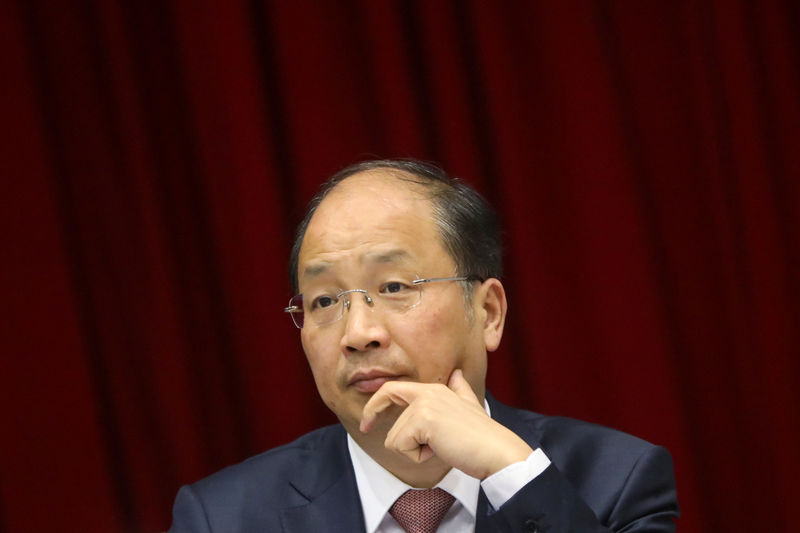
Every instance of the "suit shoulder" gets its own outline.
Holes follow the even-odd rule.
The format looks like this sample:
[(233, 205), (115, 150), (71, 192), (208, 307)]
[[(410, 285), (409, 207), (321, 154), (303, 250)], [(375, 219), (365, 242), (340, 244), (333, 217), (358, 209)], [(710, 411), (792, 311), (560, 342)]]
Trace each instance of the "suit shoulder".
[(544, 417), (541, 445), (545, 452), (554, 464), (572, 481), (577, 485), (592, 484), (591, 480), (621, 486), (625, 484), (632, 472), (639, 468), (643, 468), (660, 479), (672, 479), (672, 460), (669, 453), (666, 449), (624, 432), (600, 425), (565, 417)]
[(643, 456), (653, 454), (657, 456), (670, 455), (664, 449), (625, 432), (593, 423), (562, 416), (550, 416), (510, 407), (500, 404), (496, 404), (491, 406), (493, 411), (497, 408), (499, 421), (517, 433), (530, 443), (540, 445), (551, 460), (560, 468), (569, 471), (574, 468), (585, 469), (592, 465), (596, 467), (613, 466), (616, 471), (625, 471), (633, 467)]
[(261, 490), (268, 490), (276, 485), (284, 486), (287, 478), (301, 465), (306, 463), (308, 458), (335, 447), (338, 440), (344, 438), (344, 429), (339, 425), (332, 425), (312, 431), (287, 444), (273, 448), (222, 469), (192, 484), (192, 489), (199, 494), (235, 494), (257, 486)]
[[(525, 505), (508, 509), (524, 510), (530, 516), (531, 506), (539, 506), (543, 515), (576, 517), (580, 515), (585, 504), (590, 509), (598, 521), (614, 530), (643, 530), (658, 527), (658, 531), (671, 531), (673, 517), (678, 516), (678, 511), (672, 462), (668, 452), (664, 448), (618, 430), (592, 423), (560, 416), (547, 416), (522, 410), (497, 408), (498, 416), (508, 423), (509, 427), (533, 446), (540, 446), (551, 462), (551, 467), (527, 485), (526, 497), (515, 500)], [(496, 410), (492, 404), (493, 417)]]
[(617, 450), (629, 450), (634, 453), (641, 453), (655, 446), (643, 439), (616, 429), (585, 421), (561, 416), (542, 416), (540, 422), (543, 432), (543, 442), (559, 442), (567, 441), (582, 445), (591, 444), (591, 448), (603, 449), (607, 448)]

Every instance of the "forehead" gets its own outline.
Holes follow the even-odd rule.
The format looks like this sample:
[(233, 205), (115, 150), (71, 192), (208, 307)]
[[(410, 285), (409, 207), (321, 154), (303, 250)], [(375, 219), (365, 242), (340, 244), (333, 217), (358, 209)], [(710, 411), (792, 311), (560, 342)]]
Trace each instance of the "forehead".
[(431, 268), (433, 263), (449, 260), (449, 256), (441, 245), (438, 230), (432, 215), (432, 207), (423, 186), (403, 179), (404, 173), (391, 170), (373, 170), (348, 177), (333, 189), (319, 205), (306, 230), (299, 256), (299, 274), (301, 282), (305, 276), (331, 270), (352, 269), (374, 264), (404, 264), (410, 267)]

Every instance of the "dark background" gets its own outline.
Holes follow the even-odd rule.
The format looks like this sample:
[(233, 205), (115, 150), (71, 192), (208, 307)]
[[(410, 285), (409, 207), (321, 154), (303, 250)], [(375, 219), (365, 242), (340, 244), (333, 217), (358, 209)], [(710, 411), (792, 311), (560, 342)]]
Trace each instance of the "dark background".
[(292, 231), (318, 182), (343, 166), (369, 156), (412, 156), (437, 162), (476, 186), (497, 207), (506, 228), (509, 320), (503, 347), (490, 358), (490, 390), (503, 401), (542, 412), (567, 415), (621, 428), (668, 447), (674, 456), (682, 510), (679, 531), (787, 531), (796, 526), (800, 447), (798, 225), (800, 154), (800, 5), (792, 1), (620, 1), (616, 2), (314, 1), (0, 2), (0, 56), (2, 284), (0, 288), (0, 529), (5, 532), (152, 532), (166, 528), (177, 487), (332, 420), (316, 393), (294, 327), (281, 311), (290, 296), (285, 269)]

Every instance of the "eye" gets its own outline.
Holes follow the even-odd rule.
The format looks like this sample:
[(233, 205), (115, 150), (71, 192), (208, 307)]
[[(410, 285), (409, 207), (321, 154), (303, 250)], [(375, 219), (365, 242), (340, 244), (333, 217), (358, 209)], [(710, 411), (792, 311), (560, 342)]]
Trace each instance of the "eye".
[(402, 282), (393, 281), (382, 284), (380, 287), (380, 294), (394, 294), (401, 293), (409, 289), (408, 285)]
[(332, 306), (336, 304), (338, 300), (335, 296), (327, 295), (322, 295), (313, 299), (311, 306), (311, 310), (324, 309)]

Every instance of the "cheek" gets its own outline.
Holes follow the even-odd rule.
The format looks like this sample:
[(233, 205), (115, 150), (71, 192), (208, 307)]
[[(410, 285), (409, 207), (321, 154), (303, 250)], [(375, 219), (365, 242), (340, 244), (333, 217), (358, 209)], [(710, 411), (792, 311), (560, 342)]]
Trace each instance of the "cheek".
[(301, 343), (320, 394), (324, 394), (325, 390), (330, 389), (335, 379), (336, 374), (335, 370), (336, 361), (330, 354), (326, 352), (326, 348), (330, 351), (330, 346), (323, 342), (318, 338), (311, 336), (301, 335)]
[(408, 322), (401, 328), (395, 328), (394, 339), (406, 339), (403, 350), (413, 362), (414, 367), (418, 374), (417, 378), (424, 382), (441, 383), (447, 383), (451, 373), (456, 368), (463, 368), (466, 356), (466, 341), (468, 334), (463, 315), (442, 310), (432, 310), (423, 317)]

